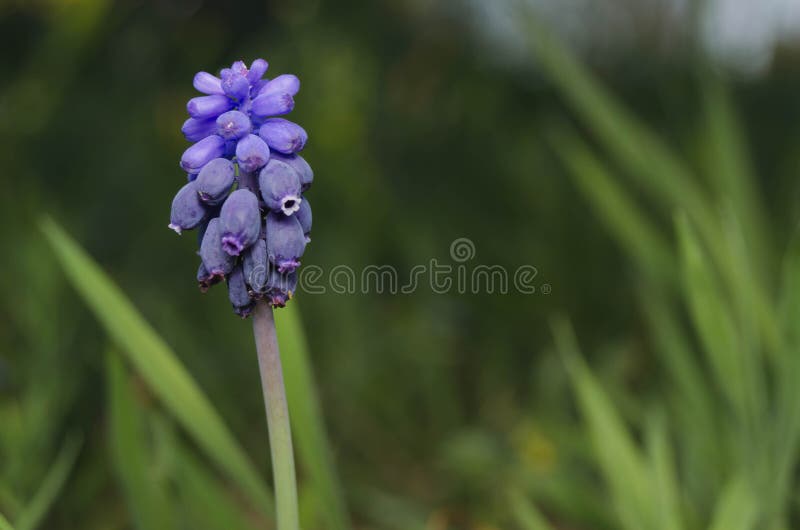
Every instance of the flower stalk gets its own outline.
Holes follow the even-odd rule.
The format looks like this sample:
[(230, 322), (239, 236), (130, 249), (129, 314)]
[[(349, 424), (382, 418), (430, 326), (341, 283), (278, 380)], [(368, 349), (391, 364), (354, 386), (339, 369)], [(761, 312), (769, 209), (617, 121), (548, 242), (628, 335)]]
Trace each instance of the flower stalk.
[(264, 300), (258, 300), (253, 315), (253, 325), (268, 426), (276, 498), (277, 530), (299, 530), (299, 525), (295, 468), (288, 407), (284, 384), (279, 350), (272, 307)]

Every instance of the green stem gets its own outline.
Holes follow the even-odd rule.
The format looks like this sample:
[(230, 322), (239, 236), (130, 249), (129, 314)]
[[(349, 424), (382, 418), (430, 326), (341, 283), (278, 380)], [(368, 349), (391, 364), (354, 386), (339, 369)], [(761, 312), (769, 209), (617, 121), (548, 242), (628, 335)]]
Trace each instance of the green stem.
[(281, 363), (272, 308), (263, 300), (258, 302), (253, 315), (253, 326), (258, 358), (268, 425), (274, 478), (277, 518), (277, 530), (299, 530), (295, 469), (288, 408), (284, 386)]

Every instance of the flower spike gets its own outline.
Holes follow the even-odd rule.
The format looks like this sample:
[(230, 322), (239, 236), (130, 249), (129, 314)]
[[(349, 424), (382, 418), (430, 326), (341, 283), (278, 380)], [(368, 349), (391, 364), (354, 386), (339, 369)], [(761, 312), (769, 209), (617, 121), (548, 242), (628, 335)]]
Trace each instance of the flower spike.
[(201, 71), (194, 76), (193, 86), (200, 94), (188, 101), (186, 108), (189, 115), (180, 130), (191, 144), (181, 156), (180, 166), (188, 175), (189, 182), (181, 186), (172, 203), (169, 227), (178, 233), (197, 227), (201, 262), (195, 277), (202, 292), (225, 279), (234, 313), (246, 318), (260, 299), (274, 307), (284, 307), (297, 288), (297, 270), (311, 231), (311, 207), (303, 195), (313, 183), (313, 171), (307, 162), (297, 154), (306, 146), (308, 135), (301, 125), (281, 117), (293, 111), (301, 83), (293, 74), (281, 74), (269, 79), (264, 78), (269, 66), (266, 60), (256, 59), (249, 66), (243, 61), (237, 61), (219, 71), (219, 75)]

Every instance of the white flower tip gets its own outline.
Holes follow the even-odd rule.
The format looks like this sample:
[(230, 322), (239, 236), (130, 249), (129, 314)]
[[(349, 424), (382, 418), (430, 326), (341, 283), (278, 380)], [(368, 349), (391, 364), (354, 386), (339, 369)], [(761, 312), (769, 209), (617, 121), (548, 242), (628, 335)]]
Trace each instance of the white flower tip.
[(283, 199), (281, 208), (284, 214), (288, 216), (299, 210), (300, 204), (302, 202), (302, 198), (294, 195), (289, 195)]

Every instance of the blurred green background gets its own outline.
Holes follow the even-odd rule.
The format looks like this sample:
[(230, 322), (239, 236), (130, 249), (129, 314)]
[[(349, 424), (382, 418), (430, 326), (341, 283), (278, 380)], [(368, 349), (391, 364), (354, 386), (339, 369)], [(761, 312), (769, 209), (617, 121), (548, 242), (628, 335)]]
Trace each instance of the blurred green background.
[[(424, 286), (411, 294), (301, 294), (279, 318), (295, 432), (304, 529), (385, 529), (409, 530), (800, 529), (796, 468), (800, 428), (800, 247), (795, 246), (800, 168), (800, 15), (792, 2), (772, 1), (755, 10), (745, 2), (638, 1), (440, 2), (258, 2), (62, 0), (0, 1), (0, 267), (0, 513), (17, 529), (272, 529), (270, 455), (250, 323), (233, 316), (223, 288), (197, 292), (194, 234), (178, 238), (166, 228), (172, 196), (186, 180), (177, 163), (187, 144), (180, 133), (195, 71), (214, 71), (236, 59), (267, 58), (272, 73), (292, 72), (303, 82), (292, 117), (310, 133), (304, 156), (315, 170), (313, 240), (303, 261), (324, 268), (386, 264), (405, 272), (434, 258), (447, 264), (452, 240), (465, 236), (475, 244), (474, 265), (536, 266), (536, 294), (437, 294)], [(132, 316), (58, 225), (85, 249), (155, 331)]]

